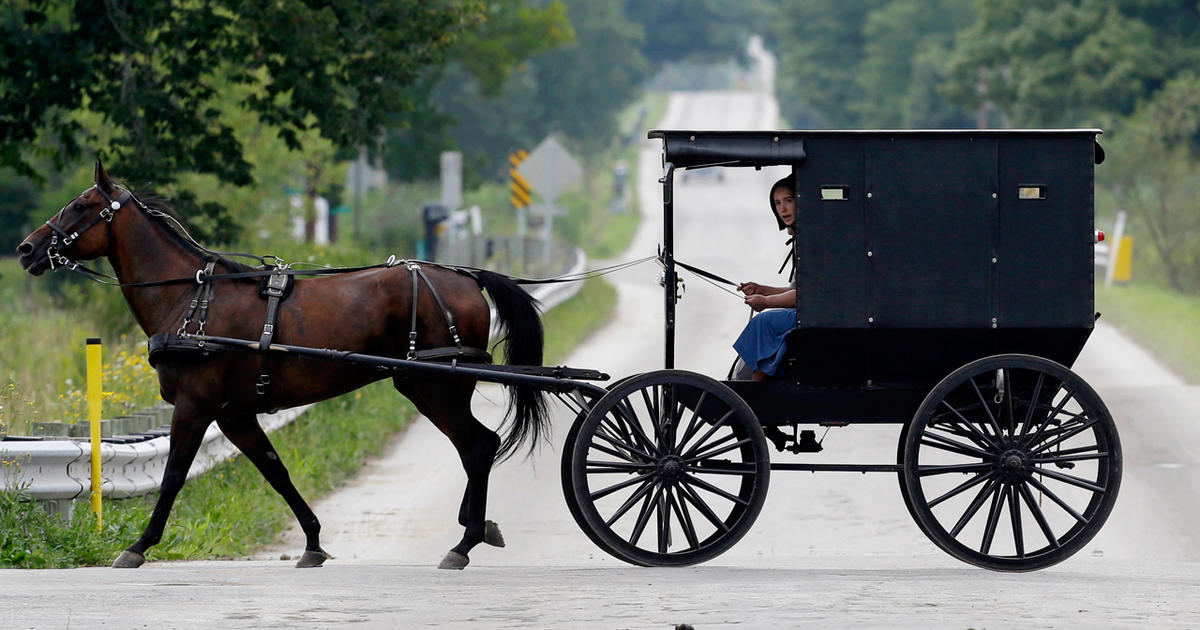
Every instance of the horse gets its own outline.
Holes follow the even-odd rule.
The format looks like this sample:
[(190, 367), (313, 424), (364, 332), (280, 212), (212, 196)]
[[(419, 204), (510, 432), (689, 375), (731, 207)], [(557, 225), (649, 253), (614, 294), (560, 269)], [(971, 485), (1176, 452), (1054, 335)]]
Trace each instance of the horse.
[[(215, 421), (223, 433), (256, 467), (294, 512), (307, 540), (296, 567), (319, 567), (331, 556), (321, 548), (319, 520), (291, 482), (288, 471), (255, 417), (257, 413), (326, 400), (391, 376), (395, 388), (452, 441), (468, 478), (458, 517), (464, 536), (442, 559), (439, 568), (462, 569), (469, 563), (469, 551), (479, 543), (505, 546), (498, 526), (484, 517), (491, 466), (527, 443), (531, 448), (547, 430), (545, 392), (526, 384), (511, 385), (503, 439), (473, 416), (470, 405), (477, 379), (466, 375), (426, 373), (422, 370), (390, 371), (359, 364), (272, 353), (267, 364), (264, 353), (217, 351), (202, 356), (166, 353), (154, 362), (162, 399), (173, 405), (168, 456), (156, 505), (142, 535), (119, 555), (112, 567), (135, 568), (144, 563), (147, 550), (159, 542), (172, 507), (209, 425)], [(153, 341), (158, 334), (187, 333), (195, 326), (196, 298), (207, 298), (207, 313), (201, 312), (201, 333), (214, 337), (260, 340), (269, 304), (260, 294), (262, 271), (200, 247), (169, 215), (165, 203), (143, 200), (112, 180), (97, 160), (93, 184), (19, 244), (17, 251), (22, 267), (32, 275), (106, 256), (139, 327)], [(491, 323), (485, 289), (496, 307), (499, 330), (507, 335), (505, 359), (509, 365), (542, 365), (543, 331), (537, 303), (511, 278), (494, 272), (409, 263), (381, 265), (344, 273), (294, 279), (289, 296), (278, 302), (273, 338), (278, 344), (345, 350), (393, 358), (413, 357), (412, 349), (486, 349)], [(198, 293), (206, 274), (212, 277), (208, 297)], [(269, 367), (269, 383), (263, 384), (264, 365)], [(420, 275), (428, 287), (415, 287)]]

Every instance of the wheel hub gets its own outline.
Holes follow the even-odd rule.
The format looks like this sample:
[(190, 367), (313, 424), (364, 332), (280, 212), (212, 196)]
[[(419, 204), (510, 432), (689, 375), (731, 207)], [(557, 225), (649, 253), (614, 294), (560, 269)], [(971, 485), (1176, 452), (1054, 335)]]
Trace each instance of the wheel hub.
[(1001, 474), (1008, 478), (1016, 478), (1022, 476), (1024, 470), (1026, 466), (1026, 455), (1023, 450), (1011, 449), (1001, 454), (998, 460), (998, 467)]
[(671, 455), (661, 459), (658, 463), (658, 475), (661, 480), (669, 482), (673, 482), (678, 480), (684, 475), (684, 466), (681, 458), (676, 455)]

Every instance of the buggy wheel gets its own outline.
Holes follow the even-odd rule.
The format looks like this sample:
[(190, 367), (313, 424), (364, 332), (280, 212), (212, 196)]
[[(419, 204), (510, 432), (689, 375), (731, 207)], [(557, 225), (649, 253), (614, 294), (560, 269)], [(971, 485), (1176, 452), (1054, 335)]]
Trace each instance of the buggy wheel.
[(974, 565), (998, 571), (1029, 571), (1043, 568), (1069, 558), (1095, 536), (1113, 508), (1120, 484), (1123, 459), (1113, 418), (1094, 390), (1082, 379), (1060, 364), (1035, 356), (1012, 354), (983, 358), (962, 367), (943, 379), (925, 398), (904, 438), (905, 499), (920, 528), (934, 543), (954, 557)]
[(665, 370), (632, 377), (614, 386), (571, 431), (563, 456), (564, 487), (569, 484), (568, 504), (574, 503), (577, 523), (598, 546), (621, 560), (642, 566), (681, 566), (704, 562), (726, 551), (749, 530), (762, 507), (768, 485), (770, 466), (766, 440), (753, 412), (739, 396), (723, 384), (705, 376), (683, 371)]

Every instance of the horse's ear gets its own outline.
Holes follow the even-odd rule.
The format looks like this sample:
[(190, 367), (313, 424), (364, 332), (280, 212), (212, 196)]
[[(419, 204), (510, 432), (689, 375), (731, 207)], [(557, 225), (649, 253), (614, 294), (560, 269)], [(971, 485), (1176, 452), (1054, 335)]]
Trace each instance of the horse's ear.
[(106, 172), (101, 161), (97, 158), (94, 169), (94, 183), (101, 188), (107, 191), (113, 187), (109, 176)]

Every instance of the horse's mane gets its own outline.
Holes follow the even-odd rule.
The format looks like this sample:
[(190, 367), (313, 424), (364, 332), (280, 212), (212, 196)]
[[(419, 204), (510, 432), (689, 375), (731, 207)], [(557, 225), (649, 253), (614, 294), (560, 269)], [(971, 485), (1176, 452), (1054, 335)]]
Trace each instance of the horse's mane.
[[(172, 240), (189, 251), (203, 258), (215, 258), (218, 263), (226, 267), (231, 272), (257, 271), (261, 269), (232, 260), (218, 252), (206, 251), (197, 246), (189, 234), (180, 231), (186, 225), (186, 219), (160, 195), (153, 191), (147, 191), (143, 193), (137, 193), (127, 186), (120, 184), (134, 195), (135, 200), (146, 210), (149, 217), (166, 228), (167, 233)], [(163, 217), (168, 215), (173, 221)]]

